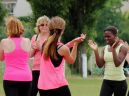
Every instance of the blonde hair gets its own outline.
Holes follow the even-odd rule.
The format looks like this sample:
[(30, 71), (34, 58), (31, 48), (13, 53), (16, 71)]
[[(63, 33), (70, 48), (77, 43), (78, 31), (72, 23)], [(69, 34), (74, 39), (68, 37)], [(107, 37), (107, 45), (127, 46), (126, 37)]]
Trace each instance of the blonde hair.
[(15, 17), (13, 16), (9, 16), (6, 21), (6, 34), (11, 37), (19, 37), (23, 34), (24, 30), (24, 28), (21, 21)]
[(50, 56), (52, 58), (57, 60), (58, 59), (57, 56), (57, 46), (58, 40), (65, 28), (65, 20), (60, 17), (56, 16), (57, 17), (53, 17), (50, 22), (50, 35), (44, 45), (43, 52), (45, 56), (45, 58), (48, 58)]
[(50, 21), (50, 19), (45, 15), (43, 16), (38, 18), (36, 24), (35, 31), (36, 33), (40, 33), (40, 31), (38, 27), (45, 22), (49, 25)]

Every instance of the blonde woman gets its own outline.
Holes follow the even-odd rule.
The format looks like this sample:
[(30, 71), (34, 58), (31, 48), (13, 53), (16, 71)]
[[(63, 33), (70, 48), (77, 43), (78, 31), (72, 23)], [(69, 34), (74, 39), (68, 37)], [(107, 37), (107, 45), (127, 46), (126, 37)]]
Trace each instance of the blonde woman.
[(6, 96), (30, 96), (31, 83), (32, 79), (32, 74), (28, 64), (30, 50), (31, 44), (29, 39), (22, 37), (22, 35), (24, 32), (24, 28), (20, 20), (19, 20), (15, 17), (12, 16), (7, 18), (6, 27), (6, 33), (8, 37), (4, 39), (1, 40), (0, 47), (0, 61), (4, 61), (5, 63), (5, 70), (3, 79), (3, 85), (5, 93)]
[(45, 40), (48, 38), (49, 34), (49, 27), (50, 19), (46, 16), (45, 15), (40, 17), (37, 19), (35, 30), (37, 34), (34, 35), (31, 40), (32, 45), (31, 52), (31, 57), (34, 57), (32, 68), (32, 73), (33, 77), (32, 84), (31, 96), (36, 96), (38, 92), (38, 88), (37, 87), (39, 75), (40, 69), (40, 64), (41, 52), (41, 48)]
[(50, 34), (48, 38), (45, 42), (43, 46), (43, 51), (41, 59), (40, 72), (40, 74), (38, 82), (38, 86), (40, 94), (40, 96), (71, 96), (70, 90), (69, 89), (67, 80), (66, 80), (64, 71), (65, 67), (65, 63), (64, 61), (68, 62), (69, 64), (73, 64), (75, 61), (77, 52), (77, 48), (78, 44), (84, 40), (85, 39), (85, 35), (84, 34), (80, 35), (82, 36), (75, 39), (79, 39), (72, 45), (74, 45), (70, 53), (69, 48), (60, 41), (62, 35), (63, 35), (65, 28), (65, 21), (61, 17), (55, 16), (57, 17), (53, 17), (50, 22)]

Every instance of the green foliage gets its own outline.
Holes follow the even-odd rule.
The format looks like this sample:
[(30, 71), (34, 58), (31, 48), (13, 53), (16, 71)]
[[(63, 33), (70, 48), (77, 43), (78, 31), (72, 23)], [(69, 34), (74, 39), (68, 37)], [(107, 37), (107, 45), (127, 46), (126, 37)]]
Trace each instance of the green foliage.
[[(93, 26), (96, 19), (96, 15), (94, 15), (97, 11), (98, 10), (103, 7), (104, 3), (106, 2), (105, 0), (101, 0), (94, 2), (94, 0), (63, 0), (65, 1), (59, 0), (53, 0), (55, 1), (49, 0), (28, 0), (26, 1), (30, 2), (33, 12), (35, 20), (35, 22), (37, 18), (43, 15), (46, 15), (50, 17), (58, 15), (59, 16), (64, 17), (67, 22), (66, 30), (63, 37), (64, 42), (67, 42), (76, 37), (79, 36), (82, 31), (91, 30)], [(90, 34), (90, 31), (89, 33), (86, 34)]]
[[(103, 8), (103, 6), (105, 2), (105, 0), (98, 0), (94, 2), (94, 0), (73, 0), (71, 4), (71, 7), (69, 8), (68, 21), (68, 27), (65, 27), (68, 29), (65, 29), (70, 31), (66, 31), (66, 34), (64, 34), (64, 37), (66, 41), (67, 42), (72, 39), (79, 35), (83, 32), (86, 32), (88, 37), (91, 37), (90, 33), (91, 34), (93, 33), (94, 35), (94, 30), (93, 32), (89, 32), (90, 29), (91, 31), (93, 27), (96, 20), (97, 14), (96, 14), (99, 9)], [(67, 35), (68, 34), (70, 35)]]
[(94, 67), (92, 72), (91, 75), (103, 75), (104, 73), (104, 69), (102, 68)]
[(33, 23), (33, 16), (21, 16), (23, 17), (18, 17), (18, 20), (19, 18), (22, 22), (23, 21), (27, 23), (28, 22)]
[(33, 12), (35, 20), (37, 20), (37, 18), (41, 16), (46, 15), (50, 17), (58, 15), (59, 16), (65, 17), (68, 13), (69, 10), (68, 9), (70, 5), (70, 0), (62, 0), (64, 1), (60, 0), (53, 0), (55, 1), (51, 0), (27, 0), (30, 2)]
[[(93, 27), (95, 23), (98, 11), (104, 7), (105, 6), (103, 6), (106, 1), (104, 0), (98, 0), (94, 2), (94, 0), (73, 0), (71, 4), (71, 7), (69, 8), (68, 21), (68, 27), (66, 27), (68, 31), (66, 31), (64, 35), (65, 41), (66, 42), (67, 42), (74, 38), (78, 36), (82, 33), (86, 33), (88, 38), (93, 38), (93, 35), (96, 34), (96, 33), (93, 28)], [(85, 41), (84, 43), (79, 46), (78, 49), (79, 49), (78, 51), (78, 55), (76, 61), (74, 65), (72, 65), (73, 72), (81, 73), (82, 71), (82, 61), (81, 54), (84, 53), (85, 55), (86, 51), (87, 48), (85, 47), (87, 46)]]
[(23, 35), (26, 37), (31, 39), (31, 38), (34, 34), (34, 25), (35, 27), (34, 23), (33, 16), (22, 16), (24, 17), (19, 17), (19, 18), (22, 22), (25, 28), (25, 31)]
[(4, 16), (6, 15), (7, 11), (4, 7), (2, 3), (2, 0), (0, 0), (0, 25), (4, 24), (3, 23)]
[(129, 44), (129, 32), (128, 31), (126, 32), (122, 32), (119, 37), (123, 40), (128, 42)]
[[(95, 23), (97, 15), (98, 15), (98, 10), (100, 10), (105, 6), (103, 6), (106, 1), (107, 0), (96, 0), (98, 1), (90, 0), (91, 1), (87, 0), (54, 0), (27, 0), (30, 2), (33, 12), (35, 20), (35, 22), (37, 18), (43, 15), (46, 15), (50, 17), (54, 16), (58, 16), (56, 15), (63, 17), (66, 21), (67, 22), (66, 31), (65, 31), (63, 36), (63, 40), (65, 43), (80, 35), (83, 31), (83, 33), (87, 33), (87, 37), (92, 37), (94, 33), (95, 34), (97, 33), (92, 30), (94, 30), (93, 27)], [(84, 43), (83, 44), (79, 46), (78, 55), (78, 57), (75, 64), (72, 66), (75, 71), (79, 73), (81, 73), (81, 66), (82, 62), (81, 55), (82, 53), (86, 53), (86, 47)]]
[(128, 28), (129, 22), (129, 11), (128, 11), (124, 13), (123, 12), (122, 17), (123, 17), (121, 21), (122, 22), (123, 20), (123, 26), (119, 27), (121, 28), (121, 33), (120, 31), (119, 37), (125, 41), (127, 41), (129, 44), (129, 38), (128, 40), (129, 34), (129, 26)]
[(6, 37), (5, 33), (3, 32), (5, 32), (4, 27), (5, 24), (3, 23), (4, 19), (5, 14), (6, 16), (7, 11), (4, 7), (2, 3), (2, 0), (0, 0), (0, 40), (4, 38), (5, 37)]
[(116, 26), (119, 30), (119, 36), (121, 33), (124, 34), (121, 32), (125, 32), (126, 34), (124, 26), (128, 26), (125, 24), (126, 21), (123, 16), (120, 7), (121, 9), (122, 4), (122, 1), (126, 1), (124, 0), (109, 0), (106, 4), (104, 9), (101, 11), (100, 10), (100, 14), (98, 18), (97, 19), (96, 28), (97, 34), (96, 41), (101, 45), (105, 44), (104, 43), (103, 32), (104, 28), (110, 25)]
[(4, 26), (0, 26), (0, 40), (6, 37), (5, 31), (5, 27)]
[(33, 25), (31, 23), (25, 22), (23, 24), (25, 28), (25, 31), (23, 35), (26, 37), (31, 39), (31, 37), (35, 34)]

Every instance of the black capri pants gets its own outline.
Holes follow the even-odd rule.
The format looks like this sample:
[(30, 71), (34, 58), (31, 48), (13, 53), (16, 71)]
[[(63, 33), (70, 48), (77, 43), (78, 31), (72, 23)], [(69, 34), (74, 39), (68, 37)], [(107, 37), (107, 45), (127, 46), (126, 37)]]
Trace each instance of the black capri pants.
[(32, 71), (32, 74), (33, 78), (32, 83), (31, 96), (37, 96), (38, 90), (39, 92), (37, 85), (38, 85), (38, 81), (40, 72), (41, 71), (36, 70)]
[(71, 96), (71, 94), (68, 86), (62, 86), (62, 87), (55, 89), (47, 90), (43, 90), (39, 89), (40, 96)]
[(3, 83), (4, 90), (5, 92), (5, 96), (30, 96), (31, 86), (31, 81), (12, 81), (4, 80)]
[(102, 86), (101, 87), (100, 96), (112, 96), (113, 93), (114, 95), (115, 96), (126, 96), (127, 87), (127, 83), (126, 80), (121, 81), (107, 80), (103, 80)]

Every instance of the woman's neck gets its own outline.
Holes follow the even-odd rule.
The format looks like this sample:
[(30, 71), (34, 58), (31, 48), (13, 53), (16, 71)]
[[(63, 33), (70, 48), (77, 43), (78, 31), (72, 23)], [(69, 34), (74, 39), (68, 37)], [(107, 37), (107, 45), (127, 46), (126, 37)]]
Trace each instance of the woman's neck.
[(40, 40), (43, 40), (48, 38), (49, 34), (47, 33), (40, 33), (38, 37)]
[(44, 33), (40, 33), (38, 34), (42, 37), (48, 37), (49, 35), (50, 34), (46, 32)]

